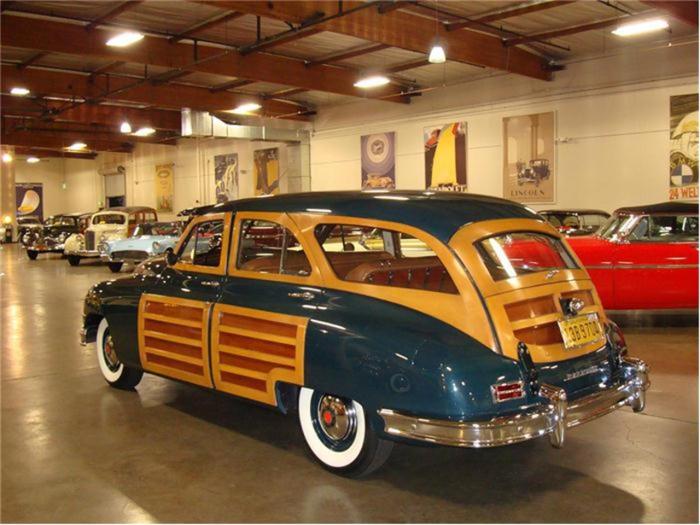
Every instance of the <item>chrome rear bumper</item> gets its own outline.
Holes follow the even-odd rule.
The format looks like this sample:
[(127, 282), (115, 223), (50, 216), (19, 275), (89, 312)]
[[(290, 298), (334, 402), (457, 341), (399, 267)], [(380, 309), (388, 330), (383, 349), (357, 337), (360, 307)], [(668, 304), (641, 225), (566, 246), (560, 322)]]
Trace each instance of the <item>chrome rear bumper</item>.
[(647, 366), (642, 360), (626, 358), (622, 365), (626, 370), (627, 379), (616, 386), (599, 391), (569, 403), (563, 389), (549, 385), (542, 385), (538, 394), (546, 400), (541, 407), (533, 411), (510, 416), (498, 417), (486, 421), (462, 422), (414, 417), (383, 408), (379, 412), (385, 423), (385, 430), (388, 434), (421, 441), (450, 446), (480, 448), (506, 445), (548, 435), (552, 446), (560, 448), (564, 445), (566, 430), (600, 417), (626, 405), (631, 406), (635, 412), (641, 412), (645, 406), (645, 392), (649, 385)]

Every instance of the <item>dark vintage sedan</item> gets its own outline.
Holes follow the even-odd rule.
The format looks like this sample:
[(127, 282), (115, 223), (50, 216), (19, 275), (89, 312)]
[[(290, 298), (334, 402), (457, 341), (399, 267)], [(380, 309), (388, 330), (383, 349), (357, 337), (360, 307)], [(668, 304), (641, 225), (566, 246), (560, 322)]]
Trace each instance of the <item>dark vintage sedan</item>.
[(311, 456), (334, 473), (356, 476), (370, 472), (384, 463), (395, 441), (463, 447), (494, 447), (546, 436), (554, 447), (562, 447), (567, 430), (624, 406), (643, 411), (648, 383), (646, 364), (628, 356), (623, 335), (605, 314), (591, 280), (558, 231), (525, 206), (497, 198), (454, 193), (373, 191), (299, 194), (227, 202), (199, 211), (174, 249), (161, 259), (142, 263), (131, 276), (94, 285), (85, 297), (82, 343), (94, 343), (101, 374), (113, 387), (134, 388), (146, 372), (220, 391), (296, 414)]
[(39, 217), (35, 216), (25, 216), (21, 217), (17, 217), (17, 238), (22, 245), (24, 245), (24, 235), (29, 232), (35, 230), (40, 230), (43, 225)]
[(91, 215), (90, 213), (74, 213), (72, 214), (63, 214), (51, 216), (46, 220), (41, 228), (33, 228), (25, 232), (20, 239), (23, 246), (25, 247), (27, 256), (31, 260), (35, 260), (40, 253), (63, 253), (66, 239), (72, 235), (80, 233), (88, 227)]
[(563, 234), (567, 236), (576, 236), (591, 235), (597, 232), (602, 225), (606, 223), (610, 216), (610, 214), (602, 210), (590, 209), (563, 209), (561, 210), (545, 210), (538, 212), (542, 216)]

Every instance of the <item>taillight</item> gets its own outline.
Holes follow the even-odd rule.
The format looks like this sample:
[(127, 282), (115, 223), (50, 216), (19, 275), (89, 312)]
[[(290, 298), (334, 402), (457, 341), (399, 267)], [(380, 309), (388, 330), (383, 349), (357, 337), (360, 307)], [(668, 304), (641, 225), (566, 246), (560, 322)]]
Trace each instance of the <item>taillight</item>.
[(505, 383), (491, 385), (491, 392), (493, 400), (498, 403), (509, 400), (521, 398), (525, 395), (522, 381), (515, 382)]

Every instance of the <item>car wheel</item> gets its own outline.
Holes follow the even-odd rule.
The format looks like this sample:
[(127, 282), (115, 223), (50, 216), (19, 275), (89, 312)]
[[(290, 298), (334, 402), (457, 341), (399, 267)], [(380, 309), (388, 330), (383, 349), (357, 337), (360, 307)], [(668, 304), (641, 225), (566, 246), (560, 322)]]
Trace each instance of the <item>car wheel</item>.
[(120, 262), (112, 262), (107, 264), (111, 272), (115, 273), (119, 273), (124, 263)]
[(71, 266), (78, 266), (80, 262), (81, 258), (78, 256), (68, 255), (67, 257), (68, 261)]
[(27, 250), (26, 252), (29, 259), (32, 260), (36, 260), (38, 255), (38, 252), (34, 250)]
[(127, 366), (120, 362), (117, 356), (107, 320), (103, 318), (100, 323), (98, 328), (96, 340), (96, 349), (97, 357), (101, 373), (109, 385), (116, 388), (125, 389), (133, 389), (140, 381), (143, 375), (142, 371)]
[(330, 394), (318, 392), (308, 388), (300, 388), (298, 408), (300, 425), (307, 446), (313, 457), (325, 468), (334, 473), (350, 477), (360, 477), (371, 473), (381, 467), (388, 458), (393, 447), (393, 443), (378, 437), (367, 421), (362, 405), (355, 401)]

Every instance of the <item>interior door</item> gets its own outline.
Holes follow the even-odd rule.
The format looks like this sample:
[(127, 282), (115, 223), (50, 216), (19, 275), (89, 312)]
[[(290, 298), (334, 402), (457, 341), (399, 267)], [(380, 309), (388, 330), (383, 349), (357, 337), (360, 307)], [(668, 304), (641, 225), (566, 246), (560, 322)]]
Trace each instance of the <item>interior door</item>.
[(230, 214), (218, 214), (199, 217), (192, 222), (175, 250), (178, 255), (178, 262), (163, 271), (153, 286), (142, 296), (139, 306), (139, 353), (143, 370), (208, 387), (213, 387), (209, 354), (209, 326), (213, 308), (220, 295), (225, 283), (231, 220)]

